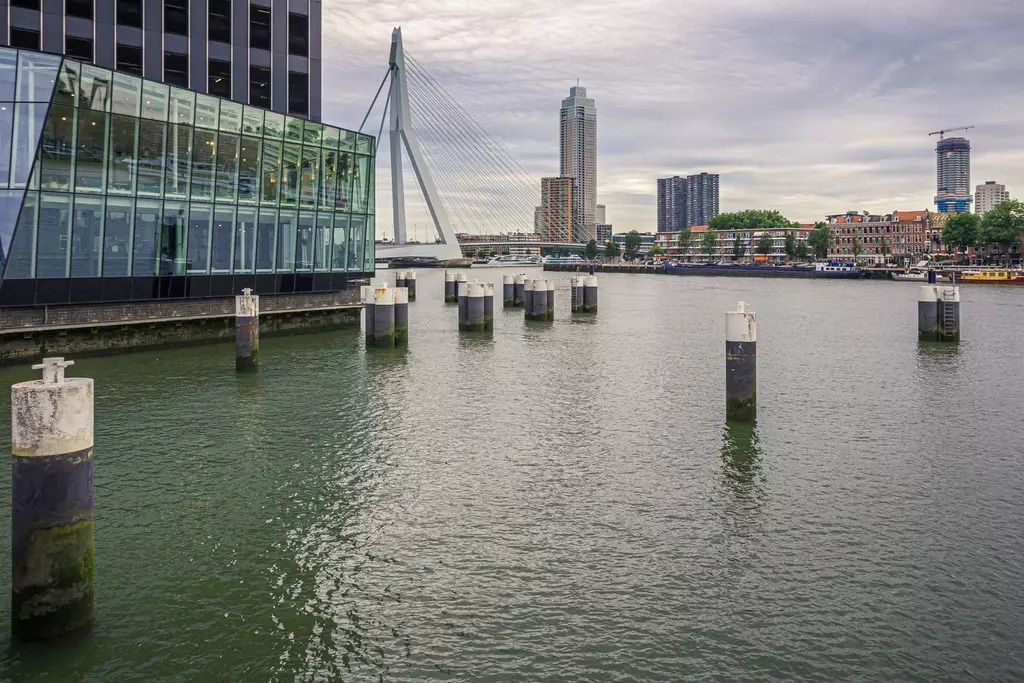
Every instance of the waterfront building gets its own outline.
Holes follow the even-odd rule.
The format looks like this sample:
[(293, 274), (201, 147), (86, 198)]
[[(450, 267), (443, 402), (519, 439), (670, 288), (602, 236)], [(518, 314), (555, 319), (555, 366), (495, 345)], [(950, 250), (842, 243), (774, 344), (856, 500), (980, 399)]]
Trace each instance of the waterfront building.
[(0, 243), (3, 259), (0, 305), (16, 306), (230, 296), (249, 286), (259, 294), (339, 291), (374, 272), (373, 137), (67, 58), (30, 50), (0, 48)]
[(0, 45), (65, 55), (104, 68), (133, 74), (186, 89), (316, 121), (321, 119), (321, 73), (322, 67), (321, 0), (115, 0), (0, 0)]
[(916, 262), (929, 253), (935, 253), (941, 250), (941, 225), (934, 221), (935, 215), (926, 210), (913, 211), (895, 211), (888, 214), (877, 214), (850, 212), (828, 216), (826, 221), (833, 233), (833, 243), (828, 253), (830, 259), (848, 261), (856, 260), (879, 264), (890, 262), (900, 263), (906, 261)]
[(597, 150), (596, 142), (597, 132), (595, 101), (586, 96), (586, 89), (578, 85), (570, 88), (569, 97), (562, 100), (560, 114), (560, 176), (573, 179), (572, 193), (571, 236), (573, 241), (585, 243), (595, 238), (596, 212)]
[(682, 228), (706, 225), (713, 218), (719, 214), (719, 175), (704, 172), (693, 175), (657, 179), (657, 232), (679, 232)]
[(471, 257), (476, 255), (482, 246), (488, 252), (493, 251), (499, 254), (530, 256), (539, 254), (541, 248), (536, 244), (542, 240), (540, 233), (532, 233), (515, 232), (511, 233), (479, 234), (457, 233), (456, 237), (464, 256)]
[(952, 137), (939, 140), (936, 147), (937, 169), (937, 192), (935, 200), (939, 213), (961, 213), (970, 211), (972, 199), (970, 187), (970, 141), (962, 137)]
[(613, 232), (613, 225), (609, 223), (599, 223), (595, 225), (596, 235), (596, 241), (599, 246), (609, 241), (611, 241)]
[(975, 192), (975, 210), (978, 215), (982, 215), (993, 208), (998, 204), (1002, 202), (1010, 199), (1010, 195), (1005, 186), (994, 181), (988, 181), (977, 186)]
[[(641, 240), (640, 245), (638, 248), (637, 254), (641, 256), (645, 256), (651, 247), (656, 243), (657, 235), (649, 232), (639, 233)], [(626, 239), (628, 233), (618, 233), (612, 235), (610, 240), (618, 244), (624, 255)]]
[[(756, 253), (758, 243), (765, 231), (735, 230), (725, 230), (717, 231), (716, 247), (710, 258), (711, 262), (736, 260), (742, 262), (761, 260), (780, 263), (786, 261), (785, 242), (787, 232), (792, 232), (797, 242), (805, 242), (814, 226), (809, 224), (803, 224), (798, 228), (785, 228), (771, 229), (767, 231), (772, 236), (772, 249), (765, 259)], [(709, 260), (708, 256), (702, 249), (702, 238), (708, 226), (700, 225), (690, 227), (691, 241), (688, 247), (680, 248), (678, 240), (681, 231), (658, 233), (656, 243), (674, 260), (696, 262)], [(743, 255), (739, 257), (734, 256), (737, 237), (743, 249)]]
[(543, 222), (543, 208), (540, 206), (536, 206), (534, 212), (534, 222), (533, 229), (535, 233), (539, 234), (542, 232)]
[(578, 224), (574, 223), (576, 191), (574, 179), (570, 177), (549, 177), (541, 179), (541, 228), (539, 232), (543, 239), (562, 242), (580, 241), (577, 237), (576, 231)]

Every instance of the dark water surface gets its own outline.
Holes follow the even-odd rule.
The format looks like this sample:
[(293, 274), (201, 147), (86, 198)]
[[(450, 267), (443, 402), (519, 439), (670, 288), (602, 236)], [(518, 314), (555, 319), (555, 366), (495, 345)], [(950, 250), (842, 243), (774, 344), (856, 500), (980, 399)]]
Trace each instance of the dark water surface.
[[(263, 340), (259, 375), (236, 376), (231, 344), (80, 360), (71, 373), (96, 378), (96, 622), (89, 631), (58, 643), (32, 647), (10, 643), (10, 559), (0, 561), (0, 679), (34, 681), (853, 681), (1003, 681), (1024, 679), (1024, 454), (1024, 289), (963, 287), (963, 343), (956, 347), (917, 345), (915, 285), (601, 274), (601, 312), (591, 320), (569, 320), (567, 274), (550, 274), (560, 283), (555, 323), (524, 323), (521, 313), (500, 310), (500, 269), (472, 273), (498, 283), (499, 307), (493, 339), (459, 338), (454, 307), (441, 304), (441, 272), (420, 271), (408, 352), (365, 352), (359, 331)], [(743, 298), (759, 317), (759, 418), (756, 428), (724, 425), (724, 313)], [(0, 468), (0, 511), (9, 516), (10, 468)], [(37, 374), (19, 367), (0, 372), (3, 386)], [(1, 546), (9, 549), (9, 521), (3, 521)]]

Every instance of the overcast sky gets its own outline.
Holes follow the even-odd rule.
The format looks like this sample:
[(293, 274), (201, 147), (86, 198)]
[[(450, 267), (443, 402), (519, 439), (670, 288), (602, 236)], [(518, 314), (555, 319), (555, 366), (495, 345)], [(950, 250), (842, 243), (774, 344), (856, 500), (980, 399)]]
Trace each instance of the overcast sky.
[[(847, 210), (889, 211), (934, 208), (935, 178), (934, 129), (972, 124), (972, 185), (992, 179), (1004, 183), (1015, 198), (1024, 184), (1024, 0), (900, 0), (555, 0), (394, 0), (324, 0), (324, 121), (357, 128), (386, 69), (392, 27), (402, 25), (405, 47), (533, 176), (558, 175), (558, 114), (561, 100), (579, 77), (598, 109), (598, 202), (606, 204), (616, 231), (656, 229), (656, 177), (704, 171), (721, 174), (721, 211), (771, 207), (802, 223)], [(377, 176), (378, 234), (392, 234), (386, 130)]]

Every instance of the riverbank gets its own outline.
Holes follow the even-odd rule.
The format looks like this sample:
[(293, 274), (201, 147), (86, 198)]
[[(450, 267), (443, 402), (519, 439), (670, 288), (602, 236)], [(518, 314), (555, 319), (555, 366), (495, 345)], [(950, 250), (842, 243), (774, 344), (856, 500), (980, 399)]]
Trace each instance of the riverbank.
[[(778, 278), (814, 278), (831, 279), (835, 277), (816, 273), (813, 266), (759, 266), (751, 265), (721, 266), (697, 264), (685, 264), (676, 266), (650, 265), (624, 262), (622, 263), (570, 263), (544, 264), (544, 271), (565, 272), (588, 272), (592, 265), (595, 272), (663, 274), (684, 276), (689, 275), (739, 277)], [(904, 272), (898, 268), (875, 267), (863, 269), (863, 279), (890, 279), (890, 273)]]

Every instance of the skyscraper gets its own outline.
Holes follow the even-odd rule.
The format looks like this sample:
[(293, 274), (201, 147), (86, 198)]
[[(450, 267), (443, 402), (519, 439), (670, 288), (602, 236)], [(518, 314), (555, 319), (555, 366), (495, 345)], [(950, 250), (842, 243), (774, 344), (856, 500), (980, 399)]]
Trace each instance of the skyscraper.
[(1005, 186), (994, 181), (986, 181), (986, 183), (978, 185), (975, 192), (975, 211), (979, 216), (994, 208), (998, 204), (1011, 198)]
[(563, 242), (580, 241), (575, 234), (575, 226), (573, 222), (574, 210), (574, 179), (566, 177), (547, 177), (541, 179), (542, 190), (541, 219), (542, 225), (539, 232), (544, 240)]
[(575, 241), (584, 243), (596, 237), (595, 221), (596, 207), (596, 180), (597, 176), (596, 153), (596, 107), (593, 99), (586, 97), (586, 88), (579, 86), (570, 87), (569, 97), (562, 100), (560, 115), (560, 176), (573, 178), (572, 233)]
[(685, 223), (686, 199), (686, 177), (674, 176), (669, 178), (661, 178), (657, 180), (657, 232), (678, 232)]
[(937, 167), (937, 191), (935, 202), (940, 213), (960, 213), (969, 211), (972, 200), (970, 185), (970, 143), (966, 138), (952, 137), (939, 140), (936, 147)]
[(719, 213), (719, 174), (700, 173), (689, 176), (676, 176), (658, 179), (657, 184), (658, 217), (657, 228), (658, 232), (677, 232), (683, 228), (704, 225)]
[(321, 117), (321, 0), (94, 0), (41, 0), (0, 0), (0, 45), (67, 55), (103, 67), (283, 113), (319, 121)]

